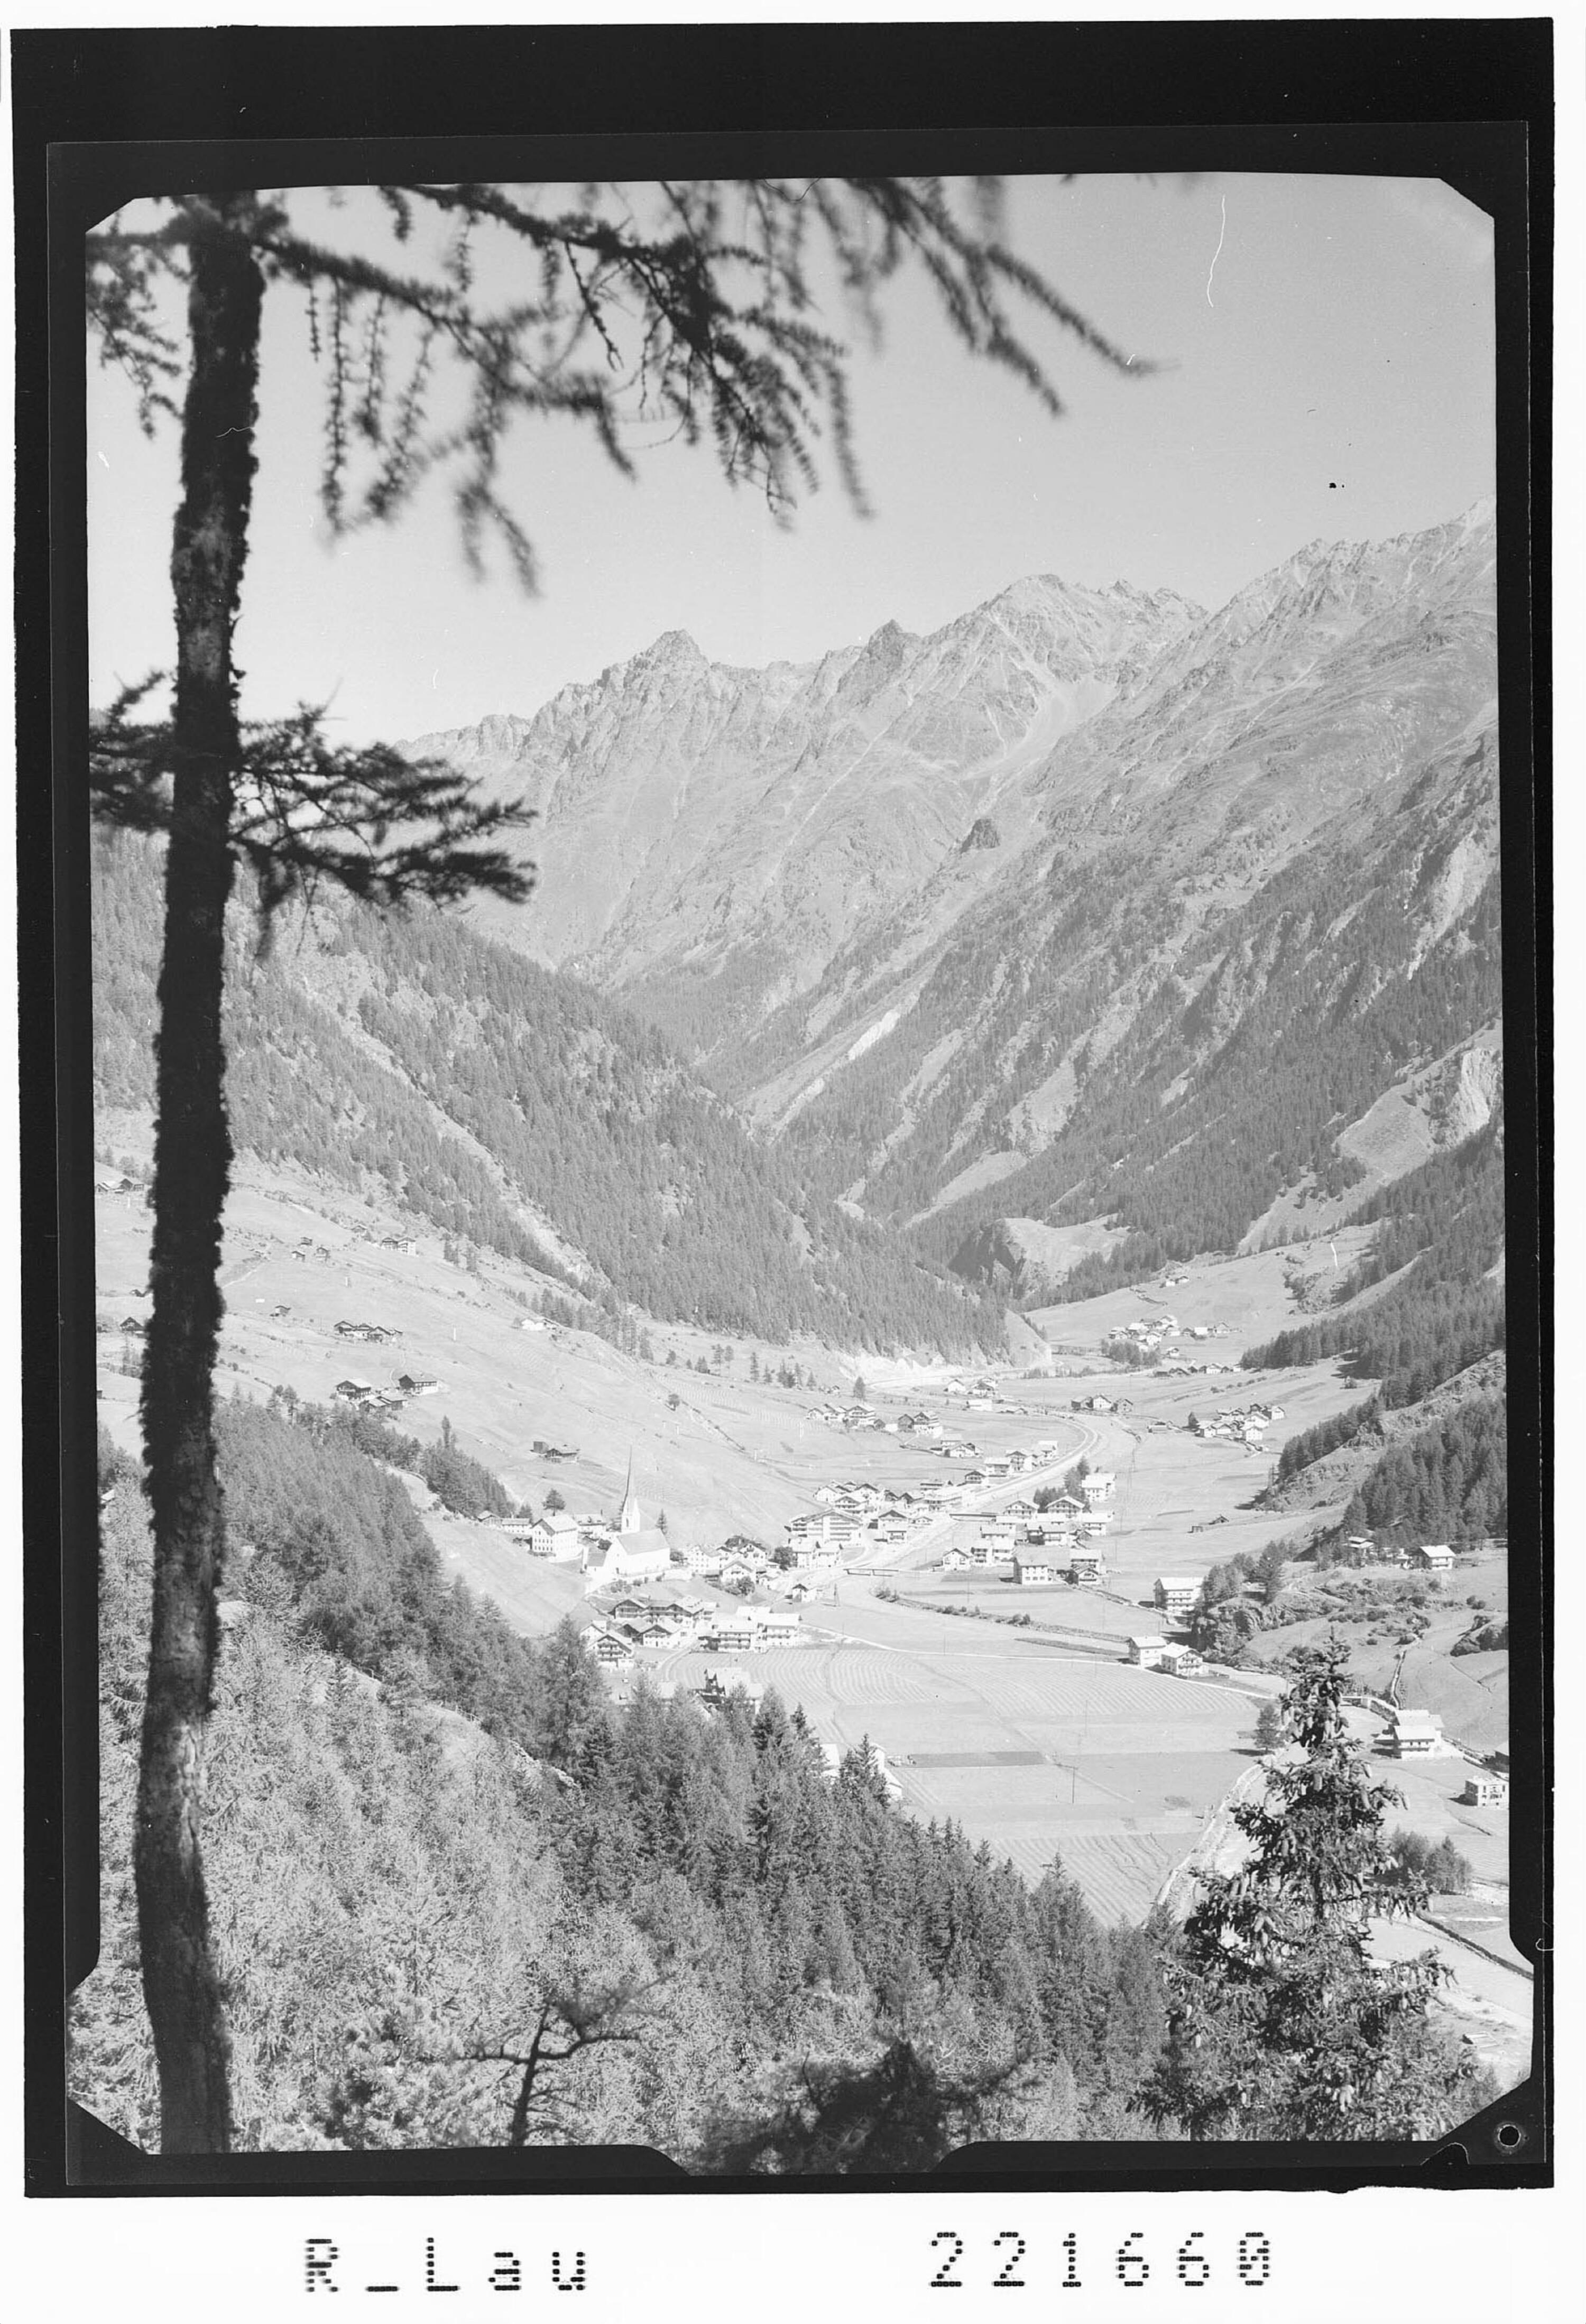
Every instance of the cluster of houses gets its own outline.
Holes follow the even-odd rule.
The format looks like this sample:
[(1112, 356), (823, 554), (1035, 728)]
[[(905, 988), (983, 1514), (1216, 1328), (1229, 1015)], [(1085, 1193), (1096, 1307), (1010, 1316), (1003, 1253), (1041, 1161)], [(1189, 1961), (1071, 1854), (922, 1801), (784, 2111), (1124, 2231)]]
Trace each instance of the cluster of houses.
[(1066, 1488), (1041, 1509), (1032, 1501), (1017, 1499), (984, 1520), (975, 1539), (968, 1545), (955, 1545), (946, 1552), (943, 1563), (950, 1570), (973, 1567), (1000, 1569), (1010, 1561), (1013, 1579), (1019, 1586), (1043, 1586), (1060, 1581), (1095, 1586), (1105, 1582), (1107, 1570), (1104, 1555), (1094, 1541), (1111, 1520), (1108, 1506), (1117, 1482), (1112, 1471), (1096, 1471), (1085, 1474), (1077, 1491)]
[(332, 1391), (332, 1400), (375, 1413), (399, 1410), (410, 1397), (438, 1393), (442, 1384), (437, 1378), (404, 1371), (398, 1373), (390, 1386), (379, 1386), (357, 1375), (348, 1375), (337, 1382)]
[(588, 1649), (602, 1666), (621, 1668), (632, 1663), (639, 1649), (665, 1652), (693, 1648), (723, 1653), (756, 1653), (797, 1642), (801, 1635), (798, 1614), (782, 1606), (728, 1605), (703, 1597), (675, 1592), (624, 1592), (585, 1636)]
[(376, 1343), (398, 1339), (401, 1335), (399, 1327), (347, 1320), (339, 1320), (335, 1326), (336, 1334), (346, 1341)]
[[(1157, 1316), (1140, 1316), (1116, 1328), (1109, 1336), (1131, 1342), (1142, 1354), (1157, 1354), (1169, 1342), (1186, 1338), (1196, 1342), (1227, 1335), (1228, 1326), (1220, 1324), (1181, 1324), (1176, 1315), (1166, 1311)], [(1169, 1281), (1163, 1287), (1172, 1287)]]
[[(1203, 1657), (1186, 1642), (1154, 1633), (1129, 1637), (1129, 1660), (1139, 1667), (1161, 1670), (1174, 1675), (1190, 1675), (1204, 1668)], [(1202, 1582), (1194, 1577), (1158, 1576), (1153, 1584), (1153, 1602), (1165, 1619), (1181, 1624), (1193, 1611), (1201, 1596)]]
[(1346, 1538), (1346, 1548), (1355, 1554), (1379, 1563), (1436, 1573), (1451, 1572), (1454, 1564), (1455, 1552), (1451, 1544), (1438, 1544), (1410, 1546), (1396, 1544), (1379, 1545), (1372, 1536), (1353, 1536)]
[(1286, 1417), (1283, 1406), (1255, 1402), (1246, 1407), (1222, 1409), (1209, 1419), (1192, 1414), (1188, 1425), (1191, 1433), (1206, 1439), (1214, 1438), (1240, 1442), (1259, 1450), (1262, 1444), (1268, 1425)]

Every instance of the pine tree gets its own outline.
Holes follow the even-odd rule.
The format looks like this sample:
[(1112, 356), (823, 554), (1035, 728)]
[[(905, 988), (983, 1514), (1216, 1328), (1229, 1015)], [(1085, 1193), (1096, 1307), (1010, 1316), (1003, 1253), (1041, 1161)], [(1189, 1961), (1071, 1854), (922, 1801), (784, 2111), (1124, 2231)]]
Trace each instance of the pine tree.
[(1373, 1918), (1413, 1913), (1425, 1904), (1425, 1886), (1397, 1862), (1383, 1834), (1384, 1812), (1400, 1795), (1372, 1782), (1362, 1748), (1351, 1735), (1342, 1709), (1346, 1649), (1336, 1642), (1296, 1651), (1285, 1720), (1295, 1753), (1271, 1764), (1263, 1796), (1235, 1806), (1232, 1818), (1251, 1848), (1239, 1872), (1202, 1876), (1200, 1900), (1165, 1953), (1169, 2032), (1166, 2050), (1136, 2101), (1158, 2126), (1176, 2126), (1192, 2138), (1297, 2139), (1428, 2138), (1448, 2128), (1473, 2101), (1475, 2069), (1428, 2024), (1428, 2011), (1449, 1974), (1432, 1951), (1401, 1963), (1377, 1964), (1369, 1951)]

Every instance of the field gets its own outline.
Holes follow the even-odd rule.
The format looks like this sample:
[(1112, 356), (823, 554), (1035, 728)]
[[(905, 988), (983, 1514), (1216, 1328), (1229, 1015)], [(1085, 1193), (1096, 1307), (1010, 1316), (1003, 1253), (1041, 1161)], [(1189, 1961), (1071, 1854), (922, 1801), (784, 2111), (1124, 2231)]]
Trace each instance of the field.
[(1165, 1876), (1194, 1843), (1203, 1819), (1249, 1761), (1243, 1749), (1258, 1699), (1230, 1687), (1194, 1684), (1015, 1637), (1000, 1637), (852, 1594), (846, 1585), (841, 1603), (806, 1610), (807, 1645), (738, 1658), (696, 1651), (657, 1658), (657, 1674), (692, 1686), (728, 1662), (802, 1707), (821, 1738), (848, 1749), (867, 1738), (885, 1754), (909, 1810), (922, 1819), (952, 1817), (1034, 1879), (1058, 1858), (1106, 1921), (1143, 1917)]

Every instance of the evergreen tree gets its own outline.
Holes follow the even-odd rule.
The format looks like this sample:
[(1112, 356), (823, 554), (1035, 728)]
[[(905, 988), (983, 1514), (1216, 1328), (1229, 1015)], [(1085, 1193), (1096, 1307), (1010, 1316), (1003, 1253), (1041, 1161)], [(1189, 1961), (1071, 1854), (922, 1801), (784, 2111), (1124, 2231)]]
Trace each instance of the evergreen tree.
[(1383, 1834), (1383, 1812), (1399, 1794), (1371, 1781), (1363, 1749), (1351, 1736), (1342, 1709), (1346, 1649), (1332, 1644), (1296, 1650), (1285, 1722), (1298, 1755), (1269, 1767), (1264, 1796), (1235, 1805), (1232, 1819), (1251, 1845), (1249, 1860), (1237, 1873), (1203, 1875), (1200, 1899), (1164, 1956), (1169, 2031), (1165, 2053), (1140, 2089), (1139, 2103), (1158, 2126), (1176, 2125), (1192, 2138), (1304, 2139), (1427, 2138), (1444, 2130), (1473, 2103), (1474, 2070), (1428, 2023), (1428, 2010), (1449, 1974), (1431, 1951), (1393, 1965), (1373, 1962), (1368, 1947), (1373, 1917), (1412, 1913), (1425, 1902), (1425, 1887), (1397, 1862)]

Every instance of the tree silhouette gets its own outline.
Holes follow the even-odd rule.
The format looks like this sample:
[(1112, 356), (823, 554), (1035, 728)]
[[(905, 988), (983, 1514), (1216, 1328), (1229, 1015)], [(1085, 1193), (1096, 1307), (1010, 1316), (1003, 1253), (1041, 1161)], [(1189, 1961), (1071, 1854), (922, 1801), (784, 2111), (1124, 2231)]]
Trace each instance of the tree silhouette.
[[(327, 879), (378, 903), (485, 889), (521, 899), (528, 875), (499, 843), (528, 819), (518, 800), (488, 807), (436, 768), (407, 768), (393, 751), (332, 752), (311, 709), (272, 727), (241, 721), (234, 656), (256, 462), (261, 321), (266, 289), (296, 289), (325, 382), (322, 504), (334, 531), (395, 517), (429, 475), (449, 473), (464, 554), (475, 570), (493, 534), (526, 586), (534, 583), (532, 547), (498, 488), (502, 447), (517, 417), (562, 417), (591, 428), (617, 467), (633, 473), (623, 434), (636, 421), (665, 420), (688, 443), (709, 439), (726, 481), (759, 488), (779, 521), (815, 482), (821, 437), (853, 503), (863, 503), (850, 424), (844, 345), (819, 326), (810, 256), (823, 247), (846, 297), (873, 324), (877, 292), (910, 260), (922, 265), (950, 325), (971, 353), (1015, 373), (1053, 414), (1059, 396), (1015, 324), (1011, 301), (1067, 331), (1121, 372), (1144, 373), (1001, 242), (995, 181), (976, 180), (967, 210), (935, 179), (662, 181), (639, 205), (620, 188), (558, 208), (540, 189), (482, 184), (382, 186), (372, 192), (392, 245), (389, 262), (305, 237), (288, 194), (246, 190), (161, 198), (146, 226), (120, 215), (87, 238), (87, 309), (103, 358), (126, 372), (149, 430), (168, 416), (180, 427), (181, 481), (171, 564), (178, 652), (170, 720), (137, 726), (135, 688), (102, 721), (89, 773), (99, 814), (167, 834), (165, 918), (159, 986), (151, 1319), (142, 1406), (154, 1531), (153, 1627), (140, 1772), (135, 1864), (143, 1983), (159, 2063), (164, 2152), (225, 2152), (231, 2139), (226, 2025), (211, 1951), (200, 1845), (202, 1761), (217, 1653), (216, 1589), (225, 1536), (212, 1427), (221, 1226), (231, 1156), (221, 1030), (225, 917), (239, 862), (255, 872), (264, 932), (286, 896)], [(172, 278), (186, 290), (185, 401), (173, 401), (185, 355), (161, 305)], [(486, 245), (517, 261), (503, 300), (482, 295)], [(460, 419), (443, 391), (461, 383)]]

